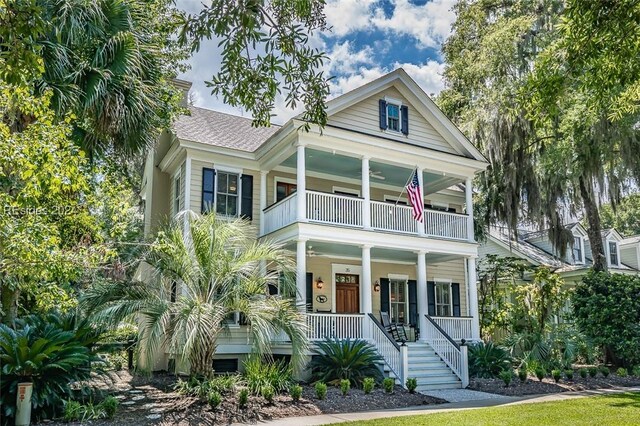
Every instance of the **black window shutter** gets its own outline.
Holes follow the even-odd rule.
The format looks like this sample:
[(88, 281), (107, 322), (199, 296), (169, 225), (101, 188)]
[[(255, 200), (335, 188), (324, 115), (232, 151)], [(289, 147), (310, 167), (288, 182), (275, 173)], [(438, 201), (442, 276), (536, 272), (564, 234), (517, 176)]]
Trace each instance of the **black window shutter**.
[(306, 308), (308, 312), (312, 312), (313, 302), (313, 273), (307, 272), (306, 275)]
[(244, 173), (241, 177), (241, 188), (242, 193), (241, 206), (241, 217), (245, 219), (252, 220), (253, 206), (253, 175), (244, 175)]
[(419, 322), (418, 318), (417, 301), (417, 280), (408, 280), (408, 291), (409, 313), (409, 324), (416, 327)]
[(386, 108), (387, 104), (385, 100), (380, 98), (379, 103), (379, 125), (382, 130), (386, 130), (387, 128), (387, 110)]
[(214, 203), (215, 179), (216, 173), (215, 169), (209, 168), (203, 168), (202, 173), (202, 180), (201, 203), (201, 213), (205, 213), (214, 208), (213, 201)]
[(428, 315), (431, 316), (435, 316), (436, 312), (435, 295), (435, 282), (431, 281), (427, 281), (427, 287), (428, 309)]
[(404, 135), (408, 135), (409, 131), (408, 109), (408, 107), (404, 105), (402, 106), (401, 107), (401, 131)]
[(385, 312), (390, 313), (389, 306), (389, 290), (390, 282), (388, 278), (380, 278), (380, 308), (381, 312)]
[(451, 286), (452, 294), (453, 316), (458, 317), (462, 316), (461, 315), (460, 296), (460, 284), (458, 283), (452, 283)]

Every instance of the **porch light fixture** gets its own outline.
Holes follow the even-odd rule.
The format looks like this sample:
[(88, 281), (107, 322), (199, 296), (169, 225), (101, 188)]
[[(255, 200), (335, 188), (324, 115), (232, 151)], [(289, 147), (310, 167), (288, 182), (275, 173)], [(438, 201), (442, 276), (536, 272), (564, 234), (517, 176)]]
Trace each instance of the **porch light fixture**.
[(379, 281), (376, 280), (374, 284), (374, 290), (375, 292), (379, 292), (380, 290), (380, 286)]
[(324, 282), (323, 281), (320, 276), (316, 281), (316, 288), (318, 289), (322, 289), (323, 287)]

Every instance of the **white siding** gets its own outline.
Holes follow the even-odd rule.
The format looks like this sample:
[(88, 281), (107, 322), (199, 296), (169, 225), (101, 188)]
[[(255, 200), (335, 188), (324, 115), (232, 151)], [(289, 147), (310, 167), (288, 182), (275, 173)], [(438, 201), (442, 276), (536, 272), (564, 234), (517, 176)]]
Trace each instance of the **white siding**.
[[(370, 97), (329, 117), (327, 124), (377, 136), (382, 136), (400, 141), (422, 146), (448, 153), (459, 154), (433, 127), (400, 93), (397, 89), (392, 87)], [(386, 96), (402, 101), (403, 105), (407, 105), (409, 109), (409, 135), (405, 136), (394, 132), (383, 132), (379, 127), (379, 110), (378, 101)]]
[(639, 244), (633, 244), (635, 245), (620, 246), (620, 251), (621, 259), (622, 263), (626, 265), (636, 269), (640, 269), (640, 265), (639, 250), (640, 249)]

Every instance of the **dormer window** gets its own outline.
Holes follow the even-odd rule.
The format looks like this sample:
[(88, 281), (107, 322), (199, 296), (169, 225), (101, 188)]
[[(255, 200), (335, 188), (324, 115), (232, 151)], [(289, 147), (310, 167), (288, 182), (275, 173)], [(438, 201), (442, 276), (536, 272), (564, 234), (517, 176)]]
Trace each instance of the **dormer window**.
[(392, 103), (387, 103), (387, 126), (388, 130), (400, 132), (400, 106)]
[(614, 266), (618, 266), (619, 265), (618, 254), (618, 246), (617, 242), (613, 241), (609, 241), (608, 243), (609, 255), (609, 259), (610, 265)]
[(407, 105), (403, 105), (402, 101), (386, 97), (379, 100), (379, 126), (381, 130), (385, 131), (401, 133), (408, 136), (409, 130), (408, 109)]
[(574, 239), (573, 248), (572, 252), (574, 263), (584, 263), (584, 259), (583, 254), (584, 256), (583, 245), (583, 238), (579, 236), (575, 236)]

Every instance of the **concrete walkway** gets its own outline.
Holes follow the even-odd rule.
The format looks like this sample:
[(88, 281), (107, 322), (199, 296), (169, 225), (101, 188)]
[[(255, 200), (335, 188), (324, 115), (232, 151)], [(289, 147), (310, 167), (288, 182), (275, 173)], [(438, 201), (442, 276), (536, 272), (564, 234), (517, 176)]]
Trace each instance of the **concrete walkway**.
[[(259, 425), (272, 426), (315, 426), (353, 421), (426, 414), (452, 411), (466, 409), (471, 409), (518, 404), (560, 401), (591, 396), (640, 391), (640, 387), (630, 387), (628, 388), (615, 388), (562, 393), (519, 397), (508, 397), (467, 390), (458, 390), (465, 393), (457, 393), (458, 402), (452, 402), (445, 404), (414, 407), (392, 410), (359, 412), (355, 413), (327, 414), (313, 416), (293, 417), (258, 423)], [(432, 391), (429, 395), (438, 396), (443, 391)]]

